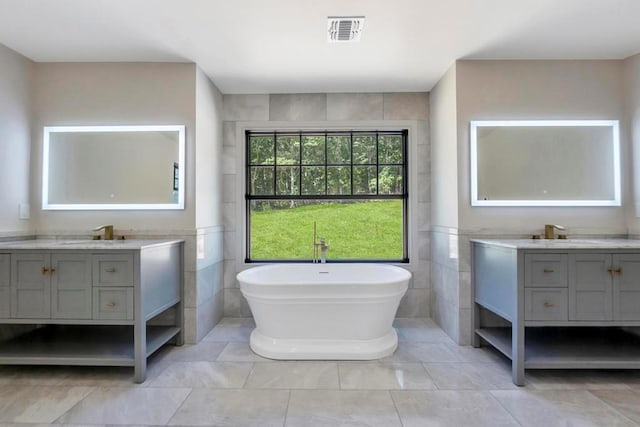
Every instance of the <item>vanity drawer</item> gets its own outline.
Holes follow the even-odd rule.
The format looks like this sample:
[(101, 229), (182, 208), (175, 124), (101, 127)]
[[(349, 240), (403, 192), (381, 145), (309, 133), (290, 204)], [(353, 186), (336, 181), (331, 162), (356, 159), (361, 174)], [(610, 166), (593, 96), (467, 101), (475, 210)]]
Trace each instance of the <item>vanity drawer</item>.
[(93, 254), (93, 286), (128, 287), (132, 287), (134, 283), (133, 260), (131, 255), (125, 254)]
[(568, 290), (561, 288), (530, 288), (525, 290), (525, 320), (550, 321), (568, 321)]
[(567, 287), (568, 281), (567, 254), (525, 254), (525, 287)]
[(133, 288), (119, 288), (99, 287), (93, 289), (93, 319), (100, 320), (133, 320)]

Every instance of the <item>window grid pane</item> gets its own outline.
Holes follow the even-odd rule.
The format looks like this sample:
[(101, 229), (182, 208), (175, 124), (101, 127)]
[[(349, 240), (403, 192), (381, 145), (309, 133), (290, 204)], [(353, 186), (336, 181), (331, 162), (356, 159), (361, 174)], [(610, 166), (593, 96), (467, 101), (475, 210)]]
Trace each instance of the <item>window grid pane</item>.
[[(333, 217), (329, 239), (338, 239), (341, 249), (348, 252), (330, 251), (334, 259), (380, 260), (408, 262), (407, 224), (406, 149), (407, 131), (254, 132), (246, 131), (247, 260), (308, 260), (312, 257), (295, 249), (301, 245), (285, 235), (298, 228), (311, 216), (323, 221), (328, 217)], [(271, 214), (272, 218), (291, 217), (280, 224), (287, 230), (265, 235), (264, 221)], [(361, 242), (354, 246), (349, 243), (357, 241), (359, 235), (365, 235), (365, 242), (372, 242), (373, 246), (362, 249), (367, 244)], [(282, 252), (265, 252), (265, 247), (273, 246), (275, 239)], [(364, 225), (365, 229), (346, 239), (342, 237)], [(309, 237), (299, 230), (306, 245)], [(368, 218), (365, 213), (371, 209), (375, 214)], [(336, 230), (346, 225), (345, 231)], [(394, 248), (390, 253), (385, 247)]]
[[(357, 131), (338, 133), (328, 131), (323, 133), (314, 132), (278, 133), (247, 132), (248, 148), (247, 166), (251, 171), (247, 184), (247, 196), (270, 195), (286, 196), (319, 195), (336, 195), (353, 196), (365, 194), (374, 195), (405, 194), (405, 180), (396, 175), (403, 175), (406, 147), (405, 134), (400, 132), (375, 132)], [(272, 165), (271, 172), (264, 170), (259, 173), (256, 166), (268, 167)], [(324, 167), (324, 175), (308, 167)], [(270, 186), (264, 182), (270, 176), (273, 182)], [(376, 169), (372, 178), (372, 169), (363, 166), (368, 165)], [(297, 179), (292, 175), (298, 173)]]

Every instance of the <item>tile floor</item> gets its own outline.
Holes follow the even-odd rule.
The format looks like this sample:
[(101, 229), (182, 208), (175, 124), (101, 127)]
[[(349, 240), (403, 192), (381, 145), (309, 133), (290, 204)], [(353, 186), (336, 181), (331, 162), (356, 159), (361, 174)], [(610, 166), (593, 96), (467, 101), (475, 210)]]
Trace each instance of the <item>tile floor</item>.
[(132, 382), (132, 368), (51, 367), (0, 367), (0, 426), (57, 424), (70, 426), (145, 425), (216, 426), (554, 426), (640, 426), (640, 371), (529, 371), (525, 388), (512, 385), (508, 360), (492, 350), (457, 346), (429, 319), (398, 319), (395, 323), (401, 341), (397, 352), (389, 358), (376, 362), (294, 361), (276, 362), (252, 354), (247, 340), (253, 327), (253, 320), (226, 318), (199, 345), (178, 347), (166, 346), (150, 359), (148, 380), (139, 386)]

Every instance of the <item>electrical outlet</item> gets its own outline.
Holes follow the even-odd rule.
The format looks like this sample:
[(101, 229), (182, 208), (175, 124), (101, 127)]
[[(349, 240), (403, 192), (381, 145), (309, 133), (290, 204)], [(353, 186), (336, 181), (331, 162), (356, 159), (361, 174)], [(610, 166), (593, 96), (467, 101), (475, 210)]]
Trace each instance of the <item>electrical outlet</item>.
[(21, 204), (19, 204), (19, 219), (30, 219), (30, 205), (25, 203)]

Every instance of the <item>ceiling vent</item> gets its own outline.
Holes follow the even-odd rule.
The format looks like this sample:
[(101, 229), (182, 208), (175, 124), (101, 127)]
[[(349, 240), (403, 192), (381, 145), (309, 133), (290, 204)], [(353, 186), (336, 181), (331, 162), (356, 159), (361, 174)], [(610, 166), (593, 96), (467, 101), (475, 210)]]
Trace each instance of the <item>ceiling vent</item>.
[(364, 16), (358, 16), (354, 17), (328, 17), (328, 42), (334, 43), (339, 42), (356, 42), (360, 41), (362, 31), (364, 22)]

